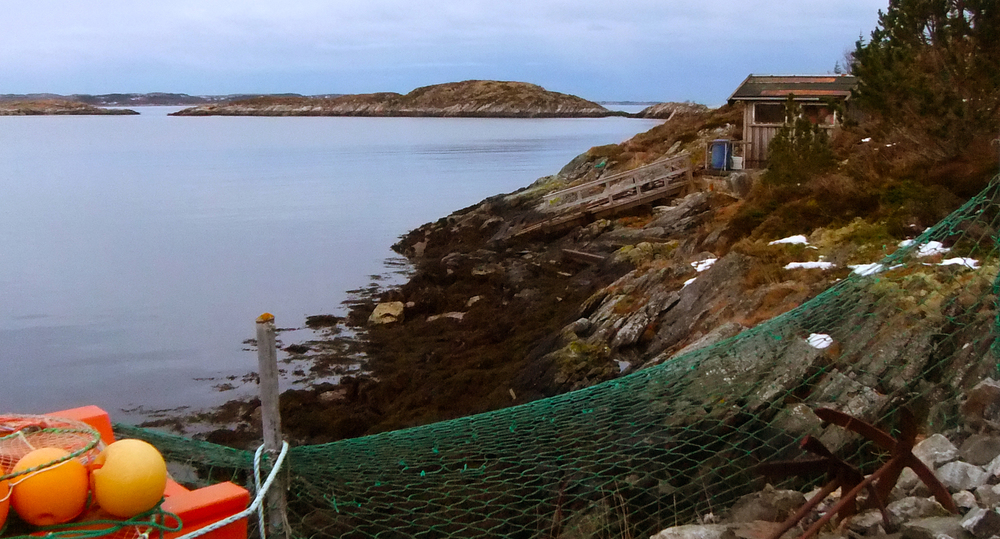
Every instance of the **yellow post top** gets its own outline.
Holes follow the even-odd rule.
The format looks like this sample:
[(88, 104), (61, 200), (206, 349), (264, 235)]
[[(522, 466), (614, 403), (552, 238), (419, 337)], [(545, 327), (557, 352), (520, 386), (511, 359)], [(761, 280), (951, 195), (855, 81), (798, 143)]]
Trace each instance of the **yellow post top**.
[(274, 321), (274, 317), (272, 314), (265, 312), (258, 317), (256, 321), (258, 323), (263, 323), (272, 322)]

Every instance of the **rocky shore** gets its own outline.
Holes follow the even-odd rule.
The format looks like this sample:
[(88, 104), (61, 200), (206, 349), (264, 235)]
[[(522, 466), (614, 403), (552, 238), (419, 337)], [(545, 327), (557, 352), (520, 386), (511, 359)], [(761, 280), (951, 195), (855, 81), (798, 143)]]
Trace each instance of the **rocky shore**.
[[(282, 397), (284, 427), (300, 442), (318, 443), (429, 423), (523, 403), (606, 381), (660, 362), (686, 348), (711, 344), (800, 304), (846, 273), (842, 271), (788, 276), (789, 281), (767, 282), (759, 274), (777, 262), (759, 259), (782, 251), (749, 254), (730, 251), (741, 235), (728, 221), (741, 189), (711, 189), (711, 179), (699, 180), (705, 188), (657, 208), (644, 207), (613, 219), (603, 219), (561, 235), (520, 237), (513, 233), (540, 217), (537, 207), (543, 193), (667, 155), (688, 151), (698, 159), (706, 141), (735, 134), (740, 113), (729, 109), (706, 111), (680, 105), (672, 120), (624, 144), (593, 148), (568, 164), (563, 170), (513, 194), (496, 196), (408, 233), (393, 248), (408, 258), (415, 272), (404, 285), (361, 298), (339, 324), (358, 333), (350, 345), (339, 335), (291, 348), (292, 361), (308, 361), (317, 372), (348, 361), (344, 356), (361, 351), (370, 375), (345, 375), (340, 385), (322, 384), (307, 390), (287, 391)], [(215, 431), (213, 441), (234, 441), (255, 436), (254, 403), (232, 403), (216, 419), (236, 421), (238, 428)]]
[(610, 111), (600, 105), (575, 96), (548, 91), (539, 86), (527, 83), (498, 81), (465, 81), (418, 88), (405, 95), (391, 92), (330, 97), (266, 96), (223, 103), (207, 104), (186, 109), (172, 114), (178, 116), (206, 116), (217, 115), (240, 116), (368, 116), (545, 118), (603, 117), (622, 114)]
[(0, 101), (0, 116), (56, 115), (138, 115), (136, 111), (128, 109), (113, 109), (103, 108), (79, 102), (59, 99), (48, 99), (44, 100), (16, 101)]
[[(759, 182), (756, 172), (713, 177), (700, 167), (707, 141), (738, 135), (741, 111), (729, 108), (703, 111), (680, 107), (670, 120), (622, 144), (590, 148), (558, 172), (516, 192), (492, 197), (407, 233), (393, 248), (412, 263), (413, 275), (400, 287), (372, 290), (352, 304), (346, 319), (329, 318), (328, 337), (287, 347), (289, 367), (306, 376), (340, 373), (340, 384), (324, 383), (281, 394), (282, 426), (293, 442), (315, 444), (421, 425), (530, 402), (619, 378), (750, 331), (760, 324), (797, 307), (858, 271), (869, 271), (904, 238), (936, 222), (908, 221), (903, 238), (890, 236), (886, 223), (849, 219), (814, 227), (796, 214), (771, 216), (753, 236), (746, 220), (750, 186)], [(991, 281), (970, 272), (971, 264), (945, 265), (940, 251), (928, 248), (916, 253), (912, 266), (873, 289), (850, 290), (851, 302), (829, 305), (830, 312), (807, 313), (782, 336), (755, 337), (754, 364), (737, 352), (705, 361), (696, 370), (690, 392), (676, 395), (676, 421), (698, 423), (710, 405), (699, 405), (720, 381), (717, 371), (741, 370), (740, 384), (769, 387), (767, 395), (795, 395), (772, 405), (792, 418), (806, 395), (820, 403), (849, 398), (848, 406), (869, 419), (906, 394), (914, 374), (927, 371), (939, 393), (919, 402), (921, 418), (939, 418), (958, 404), (944, 395), (959, 393), (996, 368), (984, 339), (993, 324), (992, 311), (971, 309), (953, 326), (956, 314), (988, 291)], [(684, 152), (692, 157), (697, 173), (690, 193), (569, 229), (518, 234), (543, 217), (543, 194)], [(247, 446), (258, 436), (257, 402), (236, 402), (197, 420), (230, 425), (207, 434), (210, 441)], [(852, 322), (849, 334), (811, 336), (807, 324), (832, 317)], [(796, 389), (808, 374), (823, 372), (811, 379), (809, 393)], [(726, 405), (716, 412), (738, 418), (741, 408)], [(781, 422), (782, 430), (796, 435), (797, 422)], [(341, 368), (361, 359), (362, 372)], [(933, 310), (948, 302), (949, 316)], [(823, 188), (845, 189), (839, 184), (826, 182)], [(949, 335), (946, 347), (937, 335)]]
[[(939, 499), (912, 469), (905, 467), (883, 501), (884, 512), (866, 491), (858, 498), (860, 503), (848, 505), (849, 516), (841, 515), (819, 530), (816, 536), (826, 539), (859, 539), (863, 537), (894, 539), (985, 539), (1000, 536), (1000, 431), (983, 425), (996, 425), (1000, 408), (1000, 384), (988, 378), (962, 397), (964, 423), (958, 428), (924, 437), (911, 451), (931, 472), (946, 492), (944, 500)], [(796, 481), (786, 481), (785, 489), (767, 485), (759, 491), (744, 496), (731, 507), (714, 514), (702, 515), (699, 523), (674, 526), (653, 535), (650, 539), (768, 539), (781, 531), (781, 525), (815, 497), (822, 500), (814, 509), (801, 514), (803, 518), (779, 537), (786, 539), (799, 537), (823, 517), (848, 493), (840, 487), (823, 499), (819, 497), (820, 488), (801, 490), (789, 488)], [(823, 429), (819, 418), (811, 416), (816, 431)], [(823, 478), (819, 471), (814, 477)], [(828, 475), (823, 481), (833, 480)]]

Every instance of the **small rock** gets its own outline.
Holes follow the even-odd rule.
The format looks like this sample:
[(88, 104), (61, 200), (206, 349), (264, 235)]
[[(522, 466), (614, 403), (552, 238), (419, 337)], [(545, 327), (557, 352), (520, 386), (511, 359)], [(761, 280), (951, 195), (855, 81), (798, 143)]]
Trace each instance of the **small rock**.
[(470, 271), (473, 276), (482, 276), (494, 274), (502, 274), (504, 270), (500, 264), (494, 263), (488, 263), (484, 264), (478, 265)]
[(404, 310), (404, 303), (397, 301), (393, 302), (379, 303), (374, 310), (368, 320), (370, 324), (387, 324), (402, 321)]
[(1000, 485), (983, 485), (975, 489), (976, 495), (981, 505), (988, 507), (995, 507), (1000, 505)]
[(977, 499), (975, 494), (967, 489), (959, 492), (952, 494), (952, 498), (956, 506), (960, 509), (967, 510), (977, 506)]
[(792, 435), (800, 437), (808, 434), (817, 435), (822, 432), (822, 421), (813, 411), (809, 406), (803, 403), (797, 403), (786, 407), (780, 411), (774, 423), (777, 428)]
[(457, 321), (461, 321), (464, 317), (466, 313), (462, 312), (448, 312), (440, 314), (430, 316), (426, 319), (428, 323), (443, 319), (452, 319)]
[(456, 266), (466, 259), (467, 255), (457, 252), (453, 252), (445, 256), (441, 259), (441, 263), (446, 266)]
[(976, 434), (968, 438), (962, 445), (959, 450), (960, 459), (974, 465), (984, 465), (997, 458), (1000, 453), (1000, 437), (996, 436), (989, 436)]
[(349, 389), (345, 387), (320, 393), (317, 398), (321, 403), (328, 404), (336, 402), (347, 402)]
[(952, 491), (957, 491), (974, 489), (987, 483), (989, 476), (982, 468), (960, 461), (950, 462), (940, 467), (935, 473), (938, 478), (946, 488)]
[(689, 525), (677, 526), (663, 530), (653, 536), (649, 539), (720, 539), (724, 533), (729, 529), (729, 526), (721, 524), (711, 524), (709, 525)]
[(958, 457), (958, 449), (944, 436), (940, 434), (934, 434), (917, 444), (913, 449), (912, 453), (931, 468), (933, 468), (954, 460)]
[(762, 491), (746, 495), (739, 499), (730, 510), (726, 518), (727, 522), (746, 522), (758, 520), (773, 522), (780, 522), (786, 519), (806, 502), (805, 496), (800, 492), (792, 490), (777, 490), (768, 484)]
[(773, 536), (775, 532), (781, 527), (781, 523), (764, 521), (754, 521), (740, 524), (731, 530), (736, 539), (767, 539)]
[(858, 534), (865, 535), (871, 535), (880, 533), (885, 530), (879, 530), (884, 527), (882, 513), (878, 510), (870, 510), (863, 513), (853, 516), (848, 523), (848, 529)]
[(902, 529), (902, 535), (903, 539), (942, 539), (946, 538), (957, 539), (969, 539), (972, 537), (961, 525), (961, 517), (955, 516), (948, 517), (934, 517), (915, 520), (903, 524)]
[(986, 538), (1000, 534), (1000, 516), (996, 509), (987, 509), (976, 507), (969, 512), (961, 521), (961, 526), (977, 538)]
[(500, 217), (494, 217), (489, 218), (480, 225), (480, 230), (485, 230), (491, 226), (498, 223), (503, 223), (504, 219)]
[(904, 493), (910, 493), (915, 486), (922, 484), (916, 473), (909, 468), (904, 468), (900, 475), (895, 488)]
[(515, 298), (531, 301), (539, 298), (542, 294), (540, 290), (536, 288), (527, 288), (522, 290), (514, 295)]
[(917, 519), (949, 515), (949, 512), (939, 503), (935, 500), (927, 498), (915, 497), (908, 497), (888, 504), (886, 508), (894, 522), (898, 523)]
[(994, 477), (1000, 477), (1000, 456), (995, 458), (984, 467), (988, 474)]
[(727, 177), (727, 187), (729, 191), (738, 197), (742, 198), (747, 196), (752, 186), (752, 180), (747, 173), (737, 173)]
[(973, 426), (982, 426), (996, 423), (1000, 416), (1000, 382), (988, 378), (979, 383), (968, 392), (966, 401), (962, 404), (961, 411), (967, 423)]

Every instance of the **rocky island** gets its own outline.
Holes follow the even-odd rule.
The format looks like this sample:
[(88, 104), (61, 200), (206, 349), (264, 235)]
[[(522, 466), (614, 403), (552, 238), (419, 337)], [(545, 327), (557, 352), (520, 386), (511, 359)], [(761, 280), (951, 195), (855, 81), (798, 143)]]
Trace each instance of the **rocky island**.
[(128, 109), (108, 109), (79, 102), (62, 99), (40, 99), (42, 100), (6, 101), (0, 101), (0, 116), (56, 115), (138, 115), (136, 111)]
[(331, 97), (264, 96), (223, 103), (206, 104), (182, 110), (172, 115), (179, 116), (363, 116), (386, 117), (492, 117), (515, 118), (578, 118), (603, 117), (624, 114), (611, 111), (598, 104), (575, 96), (549, 91), (537, 85), (520, 82), (470, 80), (429, 86), (418, 88), (405, 95), (389, 92)]

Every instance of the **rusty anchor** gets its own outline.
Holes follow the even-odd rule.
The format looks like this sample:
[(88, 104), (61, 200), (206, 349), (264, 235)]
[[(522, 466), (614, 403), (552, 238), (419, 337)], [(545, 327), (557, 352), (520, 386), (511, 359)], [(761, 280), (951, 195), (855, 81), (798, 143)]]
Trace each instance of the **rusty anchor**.
[(928, 488), (941, 505), (954, 514), (959, 512), (950, 494), (929, 468), (911, 452), (919, 429), (912, 413), (905, 409), (900, 409), (900, 437), (896, 439), (877, 427), (845, 413), (826, 408), (815, 409), (815, 414), (822, 420), (858, 434), (890, 453), (889, 460), (868, 477), (864, 477), (858, 469), (837, 457), (815, 438), (807, 435), (800, 443), (800, 447), (819, 457), (811, 459), (766, 463), (756, 468), (764, 475), (785, 477), (826, 473), (831, 480), (797, 512), (786, 520), (768, 539), (778, 539), (795, 525), (832, 492), (839, 488), (847, 491), (836, 504), (797, 539), (807, 539), (813, 536), (836, 515), (845, 518), (855, 514), (856, 498), (860, 492), (867, 489), (869, 493), (869, 503), (881, 511), (887, 530), (894, 527), (885, 508), (885, 504), (903, 469), (909, 467)]

